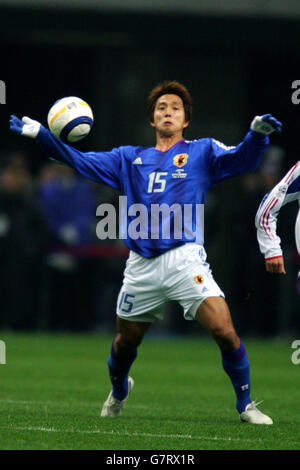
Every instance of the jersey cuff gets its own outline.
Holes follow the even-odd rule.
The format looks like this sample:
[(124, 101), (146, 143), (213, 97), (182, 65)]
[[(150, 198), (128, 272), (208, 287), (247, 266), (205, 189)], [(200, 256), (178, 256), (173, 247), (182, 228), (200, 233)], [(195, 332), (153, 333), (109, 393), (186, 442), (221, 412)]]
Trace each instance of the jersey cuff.
[(282, 255), (278, 255), (276, 256), (265, 258), (265, 260), (269, 260), (278, 258), (282, 258), (284, 256)]
[(251, 128), (250, 131), (249, 131), (253, 140), (258, 143), (264, 143), (264, 144), (268, 145), (270, 141), (269, 136), (260, 132), (254, 131)]

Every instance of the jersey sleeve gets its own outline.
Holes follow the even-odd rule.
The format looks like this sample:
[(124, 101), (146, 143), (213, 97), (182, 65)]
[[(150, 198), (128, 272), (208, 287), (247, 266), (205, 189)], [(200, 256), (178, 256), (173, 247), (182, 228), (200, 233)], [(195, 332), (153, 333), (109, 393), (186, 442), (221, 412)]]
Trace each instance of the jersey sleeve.
[(257, 232), (257, 238), (260, 250), (266, 259), (270, 259), (282, 256), (281, 241), (280, 237), (277, 234), (277, 220), (281, 207), (292, 201), (299, 200), (300, 194), (300, 161), (295, 165), (294, 165), (279, 183), (268, 193), (263, 198), (256, 214), (255, 220), (255, 224)]
[(228, 146), (214, 139), (210, 139), (211, 143), (210, 156), (210, 171), (212, 185), (223, 180), (246, 172), (253, 171), (257, 168), (269, 143), (269, 137), (263, 134), (251, 131), (249, 131), (242, 142), (236, 146)]
[(107, 152), (82, 152), (72, 146), (65, 144), (57, 138), (49, 131), (45, 128), (42, 127), (36, 140), (48, 157), (55, 160), (68, 165), (74, 169), (81, 175), (96, 182), (105, 184), (114, 188), (120, 189), (120, 182), (121, 160), (120, 148), (115, 148)]

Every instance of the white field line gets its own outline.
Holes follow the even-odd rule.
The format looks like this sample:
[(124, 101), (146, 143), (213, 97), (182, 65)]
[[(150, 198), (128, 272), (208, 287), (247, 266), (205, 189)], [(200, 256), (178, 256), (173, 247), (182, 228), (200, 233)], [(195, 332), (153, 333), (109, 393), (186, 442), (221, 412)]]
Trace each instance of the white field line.
[[(103, 401), (99, 400), (99, 402), (78, 402), (60, 401), (62, 400), (54, 401), (48, 401), (30, 400), (8, 399), (0, 399), (0, 403), (12, 404), (21, 405), (54, 406), (58, 407), (59, 406), (69, 406), (76, 407), (76, 406), (80, 407), (97, 408), (102, 407)], [(126, 407), (127, 408), (145, 409), (150, 408), (146, 405), (137, 405), (127, 404)]]
[[(185, 439), (203, 441), (224, 441), (231, 442), (229, 441), (250, 442), (254, 443), (271, 441), (268, 439), (263, 439), (259, 438), (255, 439), (250, 439), (235, 437), (203, 436), (195, 436), (183, 434), (170, 434), (140, 433), (136, 432), (132, 433), (126, 432), (107, 431), (98, 429), (94, 430), (59, 429), (55, 428), (39, 426), (30, 426), (26, 427), (14, 426), (6, 426), (4, 427), (0, 426), (0, 430), (39, 432), (68, 433), (93, 435), (110, 435), (113, 437), (126, 437), (161, 438)], [(0, 399), (0, 403), (31, 406), (37, 405), (38, 406), (63, 406), (67, 405), (97, 408), (101, 407), (101, 402), (94, 403), (82, 402), (78, 402), (46, 401), (27, 400), (9, 399)], [(127, 404), (126, 408), (145, 409), (149, 407), (145, 405), (135, 405)]]
[(236, 441), (257, 443), (263, 439), (245, 439), (233, 437), (201, 436), (196, 436), (180, 434), (166, 434), (144, 433), (135, 432), (131, 433), (127, 432), (106, 431), (102, 430), (86, 430), (64, 429), (50, 428), (34, 426), (23, 427), (15, 426), (9, 427), (1, 427), (0, 429), (4, 430), (19, 431), (59, 433), (70, 433), (85, 434), (89, 435), (93, 434), (106, 435), (110, 435), (114, 437), (141, 437), (146, 438), (185, 439), (193, 440), (226, 441)]
[[(255, 443), (262, 439), (257, 439), (253, 440), (249, 439), (243, 439), (236, 437), (198, 436), (194, 436), (186, 434), (161, 434), (137, 432), (131, 433), (125, 431), (121, 432), (100, 430), (99, 429), (93, 430), (60, 429), (56, 428), (39, 426), (29, 426), (25, 427), (17, 426), (8, 426), (4, 427), (0, 427), (0, 430), (7, 431), (33, 432), (62, 433), (68, 433), (92, 435), (110, 435), (113, 437), (136, 437), (166, 439), (186, 439), (199, 441), (203, 440), (210, 441), (234, 441), (251, 442)], [(23, 405), (37, 405), (44, 406), (51, 405), (55, 406), (59, 405), (70, 404), (69, 402), (42, 401), (26, 400), (4, 399), (0, 399), (0, 403)], [(87, 403), (81, 403), (77, 403), (78, 406), (99, 407), (99, 403), (95, 404)], [(148, 408), (147, 406), (141, 405), (129, 405), (133, 408)], [(71, 405), (76, 406), (74, 402)]]

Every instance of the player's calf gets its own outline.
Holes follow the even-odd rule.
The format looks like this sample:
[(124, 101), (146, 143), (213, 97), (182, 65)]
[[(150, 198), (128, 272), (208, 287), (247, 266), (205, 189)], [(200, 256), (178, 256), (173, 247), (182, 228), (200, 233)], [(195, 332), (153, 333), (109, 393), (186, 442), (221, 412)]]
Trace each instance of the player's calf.
[(149, 326), (148, 324), (127, 321), (118, 317), (118, 322), (117, 324), (118, 332), (112, 343), (109, 357), (107, 362), (108, 366), (110, 379), (112, 386), (112, 396), (121, 402), (128, 394), (128, 373), (133, 363), (137, 356), (137, 349), (141, 342), (145, 333)]
[(133, 363), (137, 356), (137, 348), (125, 354), (116, 354), (113, 341), (111, 346), (110, 355), (107, 362), (109, 371), (109, 375), (112, 386), (112, 393), (113, 397), (120, 401), (124, 400), (124, 399), (128, 394), (128, 374), (131, 367)]

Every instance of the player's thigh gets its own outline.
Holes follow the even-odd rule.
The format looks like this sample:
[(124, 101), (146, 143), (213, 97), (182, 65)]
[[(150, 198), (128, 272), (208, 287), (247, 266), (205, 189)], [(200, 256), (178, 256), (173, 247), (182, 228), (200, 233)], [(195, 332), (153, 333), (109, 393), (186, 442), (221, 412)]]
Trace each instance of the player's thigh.
[(121, 351), (127, 350), (129, 351), (138, 347), (142, 341), (145, 334), (151, 325), (151, 322), (145, 322), (129, 321), (119, 317), (117, 317), (117, 335), (114, 344), (116, 352)]
[(201, 304), (198, 308), (196, 314), (196, 319), (200, 325), (213, 334), (213, 336), (225, 336), (230, 334), (235, 335), (235, 329), (232, 320), (229, 308), (224, 298), (220, 297), (207, 297)]
[(126, 264), (126, 268), (124, 272), (124, 276), (123, 283), (118, 295), (116, 312), (118, 317), (131, 322), (140, 322), (150, 323), (163, 317), (165, 303), (166, 299), (161, 287), (159, 279), (160, 267), (160, 257), (149, 259), (144, 258), (136, 253), (131, 252)]

